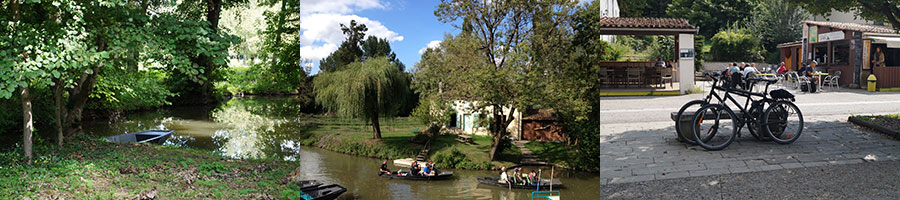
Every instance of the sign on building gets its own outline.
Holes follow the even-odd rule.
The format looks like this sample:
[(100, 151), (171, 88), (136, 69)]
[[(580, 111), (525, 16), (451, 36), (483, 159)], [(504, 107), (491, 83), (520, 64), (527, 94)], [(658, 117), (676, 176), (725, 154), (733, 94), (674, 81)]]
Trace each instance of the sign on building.
[(839, 40), (843, 40), (845, 37), (845, 35), (843, 31), (836, 31), (832, 32), (824, 33), (818, 35), (818, 39), (817, 37), (818, 42), (823, 42)]
[(819, 41), (817, 41), (818, 37), (811, 37), (813, 36), (817, 36), (817, 26), (816, 26), (812, 25), (814, 26), (809, 26), (809, 43), (815, 43)]

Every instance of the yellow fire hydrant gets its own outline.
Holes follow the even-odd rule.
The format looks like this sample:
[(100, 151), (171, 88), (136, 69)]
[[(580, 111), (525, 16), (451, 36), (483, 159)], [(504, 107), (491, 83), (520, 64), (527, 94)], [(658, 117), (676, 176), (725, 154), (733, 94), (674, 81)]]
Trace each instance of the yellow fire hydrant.
[(868, 84), (867, 86), (867, 90), (870, 92), (875, 92), (876, 90), (876, 84), (877, 80), (875, 75), (874, 74), (870, 74), (867, 79)]

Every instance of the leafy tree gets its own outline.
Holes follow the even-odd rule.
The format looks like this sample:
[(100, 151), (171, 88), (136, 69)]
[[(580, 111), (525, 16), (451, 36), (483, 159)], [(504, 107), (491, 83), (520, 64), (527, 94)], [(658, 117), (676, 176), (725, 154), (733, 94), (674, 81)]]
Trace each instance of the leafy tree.
[(760, 43), (760, 39), (756, 36), (750, 33), (749, 29), (743, 28), (737, 29), (729, 29), (719, 32), (710, 40), (711, 46), (710, 52), (712, 57), (711, 59), (717, 61), (741, 61), (756, 62), (762, 60), (762, 49)]
[(820, 15), (828, 15), (831, 11), (850, 12), (855, 12), (856, 15), (868, 20), (879, 22), (887, 22), (891, 24), (894, 29), (900, 31), (900, 2), (893, 0), (814, 0), (796, 0), (787, 2), (798, 5), (813, 14)]
[(674, 16), (687, 19), (692, 25), (699, 26), (700, 35), (710, 38), (718, 32), (733, 23), (743, 21), (752, 14), (752, 10), (754, 7), (754, 1), (750, 0), (673, 0), (666, 12), (670, 16)]
[(278, 12), (268, 12), (265, 14), (268, 25), (265, 32), (265, 38), (263, 50), (271, 63), (269, 67), (275, 71), (273, 81), (281, 83), (286, 83), (286, 85), (293, 86), (295, 90), (301, 90), (305, 91), (305, 79), (307, 79), (307, 73), (303, 67), (302, 59), (300, 55), (300, 1), (267, 0), (263, 1), (261, 5), (268, 6), (279, 6)]
[(776, 0), (760, 0), (753, 14), (749, 19), (748, 28), (754, 33), (758, 33), (762, 44), (766, 51), (773, 52), (777, 50), (776, 45), (800, 40), (802, 36), (802, 26), (801, 21), (810, 17), (802, 8), (784, 1)]
[[(620, 17), (648, 17), (665, 18), (670, 16), (665, 12), (672, 0), (626, 0), (622, 1), (617, 1), (620, 9)], [(592, 3), (595, 5), (598, 3)]]
[(347, 25), (341, 24), (341, 31), (347, 36), (336, 51), (331, 53), (328, 57), (322, 59), (319, 66), (321, 70), (331, 72), (341, 70), (343, 66), (353, 62), (360, 61), (363, 56), (363, 51), (360, 46), (363, 38), (365, 37), (365, 32), (369, 29), (363, 24), (357, 24), (355, 20), (353, 20)]
[[(526, 80), (536, 72), (529, 62), (529, 37), (534, 28), (532, 19), (540, 9), (553, 14), (568, 12), (575, 5), (575, 1), (490, 1), (468, 0), (442, 0), (434, 14), (444, 23), (463, 22), (452, 26), (463, 30), (459, 44), (461, 50), (452, 49), (447, 54), (452, 55), (457, 54), (474, 57), (474, 59), (451, 57), (468, 63), (456, 64), (452, 62), (444, 67), (455, 66), (461, 69), (457, 72), (446, 76), (454, 76), (445, 86), (452, 87), (452, 91), (459, 93), (454, 98), (478, 103), (476, 107), (490, 114), (492, 121), (489, 127), (493, 140), (489, 156), (491, 160), (496, 160), (503, 137), (509, 133), (505, 130), (514, 119), (514, 113), (528, 106), (532, 99), (523, 97), (530, 93), (529, 84)], [(479, 55), (470, 55), (466, 53), (455, 53), (458, 51), (473, 51)], [(554, 21), (548, 17), (545, 22), (565, 22), (565, 20)]]
[(314, 80), (314, 88), (316, 95), (316, 101), (328, 110), (344, 116), (361, 118), (372, 123), (374, 139), (381, 139), (381, 131), (378, 117), (394, 115), (398, 110), (408, 90), (408, 84), (404, 75), (398, 68), (385, 57), (367, 59), (365, 62), (354, 62), (347, 65), (345, 70), (330, 72), (321, 72)]

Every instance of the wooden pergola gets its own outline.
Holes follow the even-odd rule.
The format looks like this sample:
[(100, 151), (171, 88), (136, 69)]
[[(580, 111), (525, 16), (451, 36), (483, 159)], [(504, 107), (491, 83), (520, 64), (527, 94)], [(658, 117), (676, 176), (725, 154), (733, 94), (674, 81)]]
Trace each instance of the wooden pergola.
[(674, 52), (677, 64), (672, 68), (678, 72), (676, 81), (679, 81), (679, 90), (682, 95), (694, 88), (694, 35), (698, 32), (698, 28), (688, 23), (687, 19), (673, 18), (630, 18), (608, 17), (599, 19), (597, 26), (593, 28), (600, 34), (609, 35), (655, 35), (674, 36), (676, 48)]

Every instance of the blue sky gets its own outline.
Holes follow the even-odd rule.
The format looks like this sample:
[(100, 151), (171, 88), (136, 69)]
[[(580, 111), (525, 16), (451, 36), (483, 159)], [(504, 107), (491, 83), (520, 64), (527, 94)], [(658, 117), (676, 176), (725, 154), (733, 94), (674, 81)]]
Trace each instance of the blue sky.
[(313, 66), (312, 73), (318, 72), (318, 61), (338, 48), (344, 37), (340, 30), (340, 23), (349, 23), (350, 19), (366, 24), (369, 29), (366, 35), (373, 35), (389, 40), (392, 48), (397, 54), (399, 59), (407, 66), (408, 71), (421, 59), (420, 51), (434, 41), (439, 41), (443, 39), (445, 33), (455, 34), (459, 32), (449, 24), (441, 23), (433, 13), (440, 1), (394, 0), (302, 0), (301, 34), (303, 38), (301, 42), (301, 56), (311, 61), (307, 64)]

